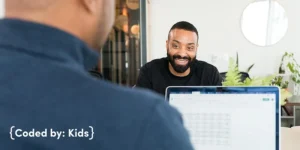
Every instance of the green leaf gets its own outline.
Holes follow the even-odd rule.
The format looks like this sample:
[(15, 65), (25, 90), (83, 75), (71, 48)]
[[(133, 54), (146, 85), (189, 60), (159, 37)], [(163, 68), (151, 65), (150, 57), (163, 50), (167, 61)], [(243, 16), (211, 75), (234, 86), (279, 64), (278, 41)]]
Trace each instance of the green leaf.
[(280, 96), (281, 94), (280, 100), (281, 102), (280, 103), (281, 105), (285, 105), (286, 103), (286, 99), (292, 97), (292, 95), (287, 89), (283, 88), (282, 90), (281, 88), (281, 92)]
[(289, 83), (290, 82), (286, 81), (285, 82), (281, 84), (281, 88), (287, 88)]
[(262, 84), (262, 85), (267, 86), (271, 85), (273, 80), (275, 77), (275, 75), (271, 75), (269, 76), (268, 76), (264, 78), (263, 77)]
[(225, 79), (225, 81), (221, 84), (224, 86), (238, 86), (242, 85), (242, 82), (240, 82), (241, 76), (241, 75), (237, 67), (237, 65), (234, 61), (234, 59), (230, 58), (229, 63), (229, 68), (226, 74)]
[(261, 85), (262, 83), (262, 77), (254, 77), (252, 80), (250, 87), (251, 86), (263, 86)]
[(287, 65), (290, 71), (293, 73), (295, 72), (294, 68), (294, 64), (290, 63), (287, 64), (289, 65)]
[(246, 78), (243, 84), (246, 86), (250, 86), (252, 84), (252, 80), (250, 78)]
[(247, 72), (248, 74), (252, 68), (253, 68), (254, 64), (252, 64), (252, 65), (248, 67)]

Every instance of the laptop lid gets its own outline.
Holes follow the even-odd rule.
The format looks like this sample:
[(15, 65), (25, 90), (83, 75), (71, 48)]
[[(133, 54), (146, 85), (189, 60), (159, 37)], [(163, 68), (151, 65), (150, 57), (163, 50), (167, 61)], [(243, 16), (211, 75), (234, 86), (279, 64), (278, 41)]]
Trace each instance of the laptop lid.
[(280, 131), (280, 107), (279, 103), (280, 95), (280, 89), (277, 87), (205, 87), (196, 86), (192, 87), (168, 87), (166, 90), (166, 100), (181, 112), (183, 118), (184, 124), (190, 135), (191, 140), (196, 150), (280, 150), (280, 141), (279, 137)]

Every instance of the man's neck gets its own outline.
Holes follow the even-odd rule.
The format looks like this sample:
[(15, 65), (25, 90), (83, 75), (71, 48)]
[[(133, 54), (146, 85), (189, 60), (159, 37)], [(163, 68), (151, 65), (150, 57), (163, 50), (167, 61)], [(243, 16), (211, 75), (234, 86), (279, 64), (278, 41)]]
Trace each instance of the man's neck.
[(185, 72), (181, 73), (176, 72), (170, 63), (169, 62), (168, 67), (171, 73), (175, 76), (180, 77), (184, 77), (189, 75), (190, 73), (190, 68), (188, 68)]

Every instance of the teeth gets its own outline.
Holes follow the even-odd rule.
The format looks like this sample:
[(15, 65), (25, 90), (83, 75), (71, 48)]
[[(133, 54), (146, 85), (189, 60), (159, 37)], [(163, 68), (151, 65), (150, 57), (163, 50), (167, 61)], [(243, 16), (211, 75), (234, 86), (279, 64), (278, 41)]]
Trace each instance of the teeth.
[(188, 61), (189, 60), (183, 59), (176, 59), (177, 63), (180, 64), (186, 64)]

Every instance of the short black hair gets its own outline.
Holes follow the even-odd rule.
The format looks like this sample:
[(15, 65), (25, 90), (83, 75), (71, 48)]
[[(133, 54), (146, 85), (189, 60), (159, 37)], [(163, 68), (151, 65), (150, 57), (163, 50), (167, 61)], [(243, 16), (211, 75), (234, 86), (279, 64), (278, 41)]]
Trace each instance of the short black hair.
[(171, 27), (171, 28), (169, 32), (168, 38), (169, 36), (171, 31), (175, 29), (181, 29), (193, 32), (195, 32), (197, 36), (197, 40), (199, 38), (198, 35), (198, 31), (194, 25), (186, 21), (180, 21), (176, 23)]

